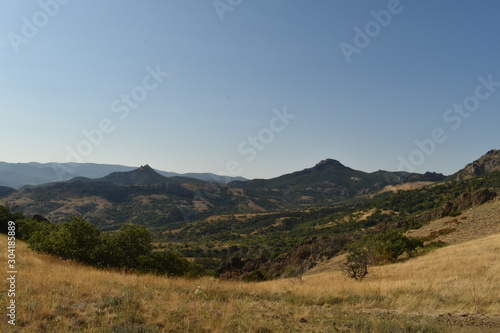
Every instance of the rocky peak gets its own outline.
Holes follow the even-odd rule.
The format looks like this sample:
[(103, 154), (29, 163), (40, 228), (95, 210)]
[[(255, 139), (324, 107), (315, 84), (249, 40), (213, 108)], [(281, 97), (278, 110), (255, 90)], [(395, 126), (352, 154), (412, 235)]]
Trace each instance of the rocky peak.
[(147, 164), (143, 166), (140, 166), (140, 168), (136, 169), (137, 171), (148, 172), (148, 173), (152, 172), (156, 173), (156, 171)]
[(465, 168), (458, 172), (457, 179), (467, 179), (478, 176), (484, 174), (496, 171), (500, 171), (500, 150), (493, 149), (489, 151), (484, 155), (477, 160), (467, 165)]
[(345, 167), (344, 165), (337, 160), (328, 158), (328, 159), (323, 160), (316, 164), (314, 168), (319, 169), (324, 169), (324, 168), (333, 166), (340, 167)]

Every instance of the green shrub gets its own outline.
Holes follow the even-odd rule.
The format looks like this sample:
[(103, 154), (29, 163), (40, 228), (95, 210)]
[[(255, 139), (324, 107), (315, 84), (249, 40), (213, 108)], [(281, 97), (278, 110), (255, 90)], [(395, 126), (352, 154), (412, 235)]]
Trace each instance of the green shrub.
[(401, 232), (394, 230), (390, 230), (385, 233), (377, 234), (372, 234), (366, 235), (356, 242), (350, 244), (347, 248), (347, 259), (344, 265), (343, 271), (349, 277), (358, 280), (362, 280), (368, 273), (368, 265), (377, 265), (395, 262), (402, 254), (406, 253), (411, 257), (418, 247), (422, 247), (424, 243), (420, 240), (404, 236)]
[(266, 281), (267, 279), (265, 275), (259, 270), (258, 269), (254, 271), (245, 276), (243, 280), (246, 282), (255, 282)]
[(354, 279), (360, 281), (365, 278), (368, 273), (369, 254), (367, 248), (360, 247), (356, 246), (351, 246), (348, 250), (347, 259), (344, 265), (343, 269), (343, 273), (349, 277)]

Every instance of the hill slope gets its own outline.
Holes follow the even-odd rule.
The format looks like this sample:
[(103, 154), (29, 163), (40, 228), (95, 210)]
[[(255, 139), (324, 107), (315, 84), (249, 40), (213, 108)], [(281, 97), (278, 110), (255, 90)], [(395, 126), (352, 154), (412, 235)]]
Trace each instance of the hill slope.
[(152, 226), (166, 226), (173, 223), (180, 224), (223, 213), (249, 213), (324, 206), (376, 192), (388, 185), (429, 180), (436, 181), (445, 177), (441, 175), (428, 173), (424, 175), (416, 174), (384, 172), (367, 173), (351, 169), (334, 160), (326, 160), (319, 163), (314, 167), (269, 180), (235, 181), (225, 185), (181, 177), (164, 177), (147, 165), (131, 171), (113, 173), (104, 177), (95, 179), (77, 177), (65, 182), (53, 183), (25, 189), (6, 197), (5, 201), (18, 206), (27, 214), (42, 214), (54, 221), (60, 221), (71, 215), (80, 215), (101, 228), (116, 228), (123, 223), (134, 223)]
[(413, 237), (425, 239), (431, 239), (434, 241), (442, 241), (446, 243), (454, 244), (476, 239), (490, 235), (500, 233), (500, 197), (494, 200), (464, 211), (461, 215), (454, 217), (447, 217), (438, 219), (430, 222), (421, 228), (414, 230), (410, 230), (407, 235)]
[[(289, 204), (298, 205), (325, 205), (363, 195), (377, 192), (389, 185), (396, 185), (410, 182), (439, 181), (446, 177), (441, 174), (433, 173), (419, 174), (403, 172), (390, 172), (381, 170), (373, 173), (368, 173), (347, 167), (335, 159), (327, 159), (320, 162), (313, 167), (267, 180), (260, 179), (243, 182), (231, 182), (230, 186), (243, 189), (250, 196), (264, 198), (268, 201), (272, 200), (280, 202), (285, 196)], [(268, 206), (263, 200), (258, 200), (257, 205), (264, 207)]]
[[(206, 278), (199, 280), (172, 279), (148, 275), (139, 276), (90, 268), (31, 252), (22, 242), (18, 242), (19, 269), (23, 275), (22, 282), (17, 285), (17, 300), (18, 310), (17, 327), (12, 327), (1, 320), (0, 327), (1, 332), (67, 332), (165, 332), (169, 331), (216, 332), (240, 331), (251, 332), (321, 332), (327, 330), (347, 332), (383, 332), (394, 331), (417, 332), (497, 332), (500, 328), (499, 305), (495, 295), (500, 294), (500, 264), (498, 248), (500, 238), (498, 234), (474, 241), (444, 248), (407, 262), (374, 268), (370, 278), (362, 283), (348, 279), (339, 272), (331, 272), (303, 277), (302, 281), (282, 280), (258, 283), (229, 282)], [(0, 234), (0, 246), (6, 248), (6, 237)], [(0, 306), (5, 308), (9, 299), (4, 296), (0, 301)], [(6, 250), (0, 254), (2, 262), (6, 262)]]
[(17, 191), (15, 189), (3, 186), (0, 186), (0, 198), (6, 197), (11, 195)]
[(456, 179), (462, 180), (467, 179), (496, 171), (500, 171), (500, 150), (493, 149), (488, 152), (475, 161), (469, 164), (464, 168), (454, 175)]

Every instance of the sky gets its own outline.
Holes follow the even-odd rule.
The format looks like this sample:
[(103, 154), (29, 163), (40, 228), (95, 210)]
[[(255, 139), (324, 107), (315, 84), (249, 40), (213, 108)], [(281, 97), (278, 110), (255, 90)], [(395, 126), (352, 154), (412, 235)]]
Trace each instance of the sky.
[(327, 158), (335, 159), (352, 168), (369, 172), (378, 170), (453, 173), (492, 149), (500, 149), (500, 19), (500, 2), (494, 0), (474, 1), (392, 0), (388, 1), (276, 0), (107, 0), (4, 1), (0, 15), (0, 162), (85, 162), (137, 166), (148, 164), (157, 169), (182, 173), (206, 172), (250, 178), (269, 178), (310, 167)]

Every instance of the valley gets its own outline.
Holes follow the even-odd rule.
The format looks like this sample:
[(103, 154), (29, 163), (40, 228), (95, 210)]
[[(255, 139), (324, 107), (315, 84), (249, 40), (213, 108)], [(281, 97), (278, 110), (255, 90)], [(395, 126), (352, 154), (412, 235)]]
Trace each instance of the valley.
[[(498, 294), (500, 223), (500, 172), (497, 167), (497, 151), (491, 151), (474, 163), (474, 176), (469, 166), (448, 177), (436, 173), (416, 174), (382, 171), (367, 173), (351, 169), (334, 160), (324, 160), (311, 168), (268, 180), (235, 181), (225, 184), (177, 176), (164, 177), (147, 165), (131, 171), (116, 172), (97, 179), (78, 177), (67, 181), (4, 191), (0, 222), (17, 221), (19, 269), (24, 277), (17, 282), (20, 289), (19, 306), (23, 312), (18, 322), (22, 330), (108, 332), (225, 332), (230, 330), (256, 332), (323, 332), (326, 326), (333, 332), (494, 332), (500, 328)], [(356, 249), (369, 252), (366, 274), (351, 279), (345, 270)], [(9, 326), (5, 332), (18, 332)]]

